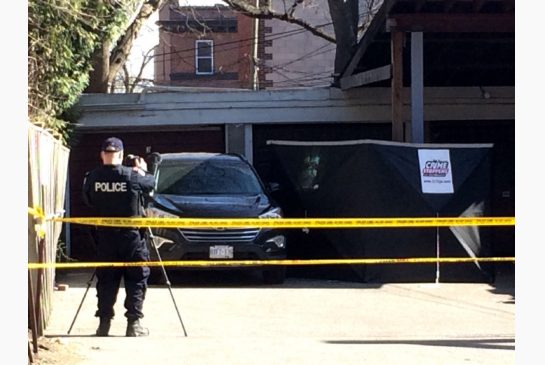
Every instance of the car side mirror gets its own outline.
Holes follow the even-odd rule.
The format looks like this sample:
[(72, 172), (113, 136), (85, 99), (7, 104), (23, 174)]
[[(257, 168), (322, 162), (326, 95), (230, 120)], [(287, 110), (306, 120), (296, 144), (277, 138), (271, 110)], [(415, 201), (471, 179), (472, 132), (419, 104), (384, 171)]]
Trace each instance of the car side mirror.
[(162, 159), (160, 154), (156, 152), (154, 152), (146, 156), (146, 162), (148, 166), (148, 169), (151, 174), (155, 175), (155, 174), (160, 163)]

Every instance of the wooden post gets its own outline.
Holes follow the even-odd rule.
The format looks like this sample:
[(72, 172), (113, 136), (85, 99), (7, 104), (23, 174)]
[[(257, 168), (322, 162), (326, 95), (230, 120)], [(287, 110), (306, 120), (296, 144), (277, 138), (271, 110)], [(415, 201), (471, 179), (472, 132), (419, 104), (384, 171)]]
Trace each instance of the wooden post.
[(424, 89), (423, 78), (423, 32), (411, 32), (411, 142), (416, 143), (424, 143), (424, 108), (423, 93)]
[(34, 299), (33, 294), (33, 289), (31, 273), (32, 272), (28, 271), (28, 312), (30, 324), (30, 329), (32, 334), (33, 348), (34, 353), (38, 353), (38, 335), (37, 330), (36, 311)]
[[(36, 329), (39, 336), (43, 336), (43, 329), (42, 302), (42, 295), (44, 276), (44, 268), (39, 268), (37, 275), (36, 298), (35, 303), (36, 321), (37, 325)], [(45, 238), (38, 238), (38, 257), (39, 255), (38, 263), (45, 263)]]
[(34, 363), (34, 357), (31, 349), (30, 340), (28, 342), (28, 355), (29, 363)]
[(404, 33), (396, 30), (392, 30), (391, 35), (391, 55), (392, 77), (391, 82), (392, 104), (392, 141), (404, 142), (403, 108), (403, 49)]

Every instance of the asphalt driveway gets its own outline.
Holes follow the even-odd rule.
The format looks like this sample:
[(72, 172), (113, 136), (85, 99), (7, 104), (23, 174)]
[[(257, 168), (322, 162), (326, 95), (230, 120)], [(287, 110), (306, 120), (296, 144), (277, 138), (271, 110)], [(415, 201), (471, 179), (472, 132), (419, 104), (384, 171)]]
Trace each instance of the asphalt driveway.
[(52, 318), (46, 330), (46, 336), (70, 347), (79, 355), (71, 363), (84, 365), (113, 364), (310, 364), (450, 364), (483, 364), (506, 365), (515, 363), (515, 290), (514, 273), (497, 277), (494, 284), (474, 283), (449, 283), (371, 284), (296, 278), (288, 278), (283, 286), (265, 286), (253, 276), (231, 276), (219, 273), (207, 275), (197, 274), (173, 285), (172, 291), (188, 336), (185, 337), (167, 286), (150, 286), (145, 304), (143, 324), (149, 328), (151, 336), (142, 338), (126, 338), (123, 304), (124, 292), (120, 291), (110, 337), (100, 338), (94, 336), (98, 322), (94, 315), (96, 300), (94, 286), (89, 291), (69, 336), (67, 332), (86, 289), (91, 273), (87, 271), (76, 271), (62, 276), (62, 282), (70, 285), (66, 291), (55, 291)]

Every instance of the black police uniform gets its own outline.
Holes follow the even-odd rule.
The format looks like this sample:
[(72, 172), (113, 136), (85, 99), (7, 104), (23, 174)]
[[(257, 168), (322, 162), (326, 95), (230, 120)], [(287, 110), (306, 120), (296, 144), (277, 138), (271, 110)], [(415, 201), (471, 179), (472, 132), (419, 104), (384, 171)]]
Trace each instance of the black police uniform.
[[(142, 210), (141, 197), (143, 193), (150, 193), (154, 187), (154, 175), (147, 174), (143, 176), (129, 167), (121, 165), (103, 165), (86, 174), (83, 189), (83, 196), (84, 202), (95, 210), (95, 214), (101, 217), (142, 217)], [(126, 295), (124, 305), (126, 309), (125, 315), (130, 322), (144, 317), (142, 310), (150, 271), (149, 267), (141, 266), (120, 268), (97, 268), (97, 287), (98, 309), (95, 315), (103, 320), (109, 320), (114, 317), (114, 307), (122, 277), (124, 280)], [(149, 261), (149, 252), (147, 248), (143, 232), (136, 228), (97, 227), (97, 258), (99, 262), (114, 262)]]

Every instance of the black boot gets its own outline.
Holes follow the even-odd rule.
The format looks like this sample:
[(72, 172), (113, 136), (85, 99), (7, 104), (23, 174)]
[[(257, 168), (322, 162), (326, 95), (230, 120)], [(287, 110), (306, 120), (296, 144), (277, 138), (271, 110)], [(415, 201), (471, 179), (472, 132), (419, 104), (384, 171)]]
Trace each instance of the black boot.
[(139, 319), (129, 319), (128, 322), (126, 332), (126, 336), (129, 337), (135, 337), (148, 336), (149, 332), (147, 328), (142, 327), (139, 321)]
[(108, 336), (110, 328), (111, 323), (111, 319), (107, 318), (100, 318), (100, 321), (99, 326), (96, 332), (96, 335), (102, 337)]

